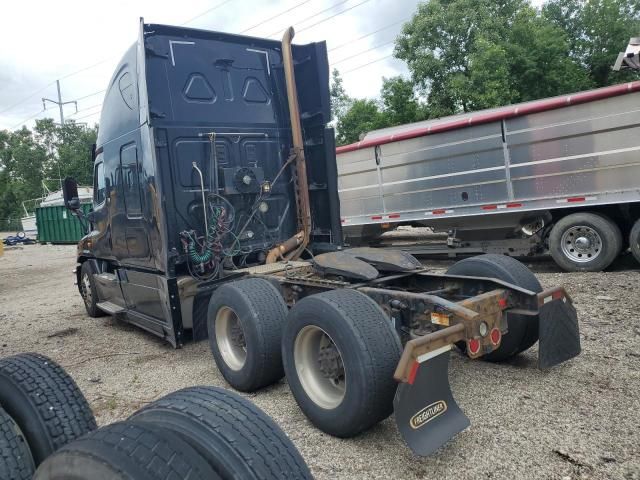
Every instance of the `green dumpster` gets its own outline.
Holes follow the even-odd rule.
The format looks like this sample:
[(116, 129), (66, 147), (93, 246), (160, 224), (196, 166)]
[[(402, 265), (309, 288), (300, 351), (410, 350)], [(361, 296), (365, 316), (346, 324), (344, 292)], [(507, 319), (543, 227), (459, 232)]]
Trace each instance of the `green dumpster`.
[[(38, 233), (38, 241), (41, 243), (55, 243), (53, 244), (77, 243), (84, 235), (84, 231), (79, 219), (63, 206), (49, 206), (36, 208), (36, 221)], [(81, 207), (85, 215), (91, 210), (91, 204), (82, 204)]]

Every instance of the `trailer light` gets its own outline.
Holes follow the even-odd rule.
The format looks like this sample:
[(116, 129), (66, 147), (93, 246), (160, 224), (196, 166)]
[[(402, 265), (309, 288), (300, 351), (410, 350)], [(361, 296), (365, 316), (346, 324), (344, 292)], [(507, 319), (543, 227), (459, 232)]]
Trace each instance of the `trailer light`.
[(500, 343), (501, 337), (501, 333), (499, 329), (495, 328), (491, 330), (490, 338), (493, 345), (497, 345)]
[(481, 336), (484, 337), (487, 335), (488, 330), (488, 326), (486, 322), (481, 322), (479, 326), (479, 331)]
[(476, 355), (480, 350), (480, 341), (477, 339), (472, 339), (467, 342), (469, 351), (472, 355)]
[(564, 295), (562, 291), (560, 290), (558, 290), (554, 292), (551, 294), (552, 298), (554, 300), (564, 299)]
[(417, 374), (418, 369), (420, 365), (418, 361), (416, 359), (413, 364), (410, 371), (408, 378), (408, 382), (411, 386), (414, 382)]
[(432, 312), (431, 315), (431, 323), (434, 324), (447, 327), (450, 325), (450, 317), (449, 315), (444, 313)]
[(498, 301), (500, 308), (504, 309), (506, 308), (508, 303), (506, 298), (500, 298)]

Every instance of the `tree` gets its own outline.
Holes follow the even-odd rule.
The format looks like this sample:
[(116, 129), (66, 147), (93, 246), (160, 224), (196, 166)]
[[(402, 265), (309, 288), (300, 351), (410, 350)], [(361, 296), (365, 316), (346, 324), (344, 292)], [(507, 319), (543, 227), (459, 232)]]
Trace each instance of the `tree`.
[(420, 103), (416, 95), (414, 85), (411, 81), (398, 76), (389, 79), (383, 78), (383, 84), (380, 95), (383, 107), (384, 123), (389, 126), (399, 125), (419, 121), (425, 119), (427, 115), (426, 107)]
[(542, 14), (545, 19), (564, 31), (570, 43), (571, 56), (587, 71), (593, 84), (599, 87), (621, 82), (637, 77), (633, 72), (613, 72), (611, 68), (619, 52), (623, 50), (630, 38), (640, 33), (640, 0), (550, 0), (543, 6)]
[(340, 75), (339, 70), (334, 68), (332, 75), (330, 87), (330, 95), (332, 119), (337, 122), (346, 112), (350, 107), (353, 100), (348, 96), (344, 87), (342, 78)]
[(343, 145), (359, 141), (361, 135), (369, 131), (386, 126), (384, 116), (378, 104), (375, 100), (363, 99), (353, 101), (347, 112), (338, 120), (337, 127), (337, 145)]
[(583, 89), (591, 85), (587, 74), (570, 55), (571, 47), (566, 34), (560, 26), (544, 20), (527, 0), (432, 0), (419, 6), (415, 15), (403, 28), (396, 44), (395, 56), (407, 62), (413, 81), (427, 97), (431, 116), (441, 116), (491, 107)]

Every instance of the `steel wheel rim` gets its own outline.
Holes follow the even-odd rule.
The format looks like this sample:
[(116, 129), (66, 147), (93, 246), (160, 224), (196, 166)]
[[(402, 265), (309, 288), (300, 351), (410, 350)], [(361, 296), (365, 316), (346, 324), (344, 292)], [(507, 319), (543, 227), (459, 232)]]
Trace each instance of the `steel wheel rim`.
[(602, 251), (602, 239), (599, 233), (590, 226), (576, 225), (566, 230), (563, 234), (561, 240), (561, 246), (563, 254), (572, 261), (578, 263), (584, 263), (592, 261), (600, 255)]
[(82, 277), (81, 286), (82, 284), (82, 296), (84, 300), (86, 305), (91, 305), (92, 301), (92, 293), (90, 279), (88, 274), (84, 273)]
[(329, 377), (321, 371), (321, 364), (320, 360), (321, 348), (335, 348), (341, 364), (343, 357), (332, 338), (321, 328), (313, 325), (305, 326), (297, 335), (294, 344), (294, 361), (297, 375), (304, 390), (311, 400), (319, 406), (326, 409), (333, 409), (339, 406), (344, 399), (346, 392), (346, 372), (341, 378)]
[(244, 331), (236, 313), (232, 308), (224, 306), (220, 308), (216, 314), (215, 323), (215, 328), (216, 342), (219, 350), (224, 361), (233, 371), (240, 371), (246, 362), (247, 352)]

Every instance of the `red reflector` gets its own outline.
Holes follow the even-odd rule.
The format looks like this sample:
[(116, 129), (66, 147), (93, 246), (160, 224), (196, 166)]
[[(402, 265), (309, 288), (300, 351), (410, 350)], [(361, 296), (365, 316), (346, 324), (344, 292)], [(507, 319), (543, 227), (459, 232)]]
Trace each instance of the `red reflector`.
[(434, 215), (446, 214), (446, 210), (442, 209), (437, 209), (439, 210), (433, 210), (432, 213)]
[(400, 214), (389, 214), (388, 217), (390, 219), (400, 218)]
[(519, 208), (523, 206), (523, 204), (521, 203), (509, 203), (505, 206), (507, 206), (507, 208)]
[(472, 339), (468, 341), (468, 348), (470, 352), (470, 353), (474, 355), (478, 353), (480, 349), (480, 341), (477, 339)]
[(382, 220), (382, 216), (371, 216), (371, 220)]
[(581, 202), (586, 201), (586, 197), (572, 197), (567, 199), (567, 202)]
[(559, 291), (554, 291), (552, 294), (552, 298), (555, 300), (562, 299), (564, 296), (562, 291), (558, 290)]
[(507, 300), (504, 298), (500, 298), (498, 302), (500, 307), (503, 308), (503, 309), (507, 307)]
[(493, 344), (496, 345), (500, 342), (501, 338), (501, 333), (499, 329), (498, 328), (494, 328), (491, 332), (490, 337)]
[(492, 210), (497, 209), (497, 205), (486, 205), (481, 208), (484, 210)]
[(408, 378), (408, 382), (411, 386), (414, 383), (417, 372), (420, 365), (418, 361), (414, 361), (414, 362), (411, 368)]

